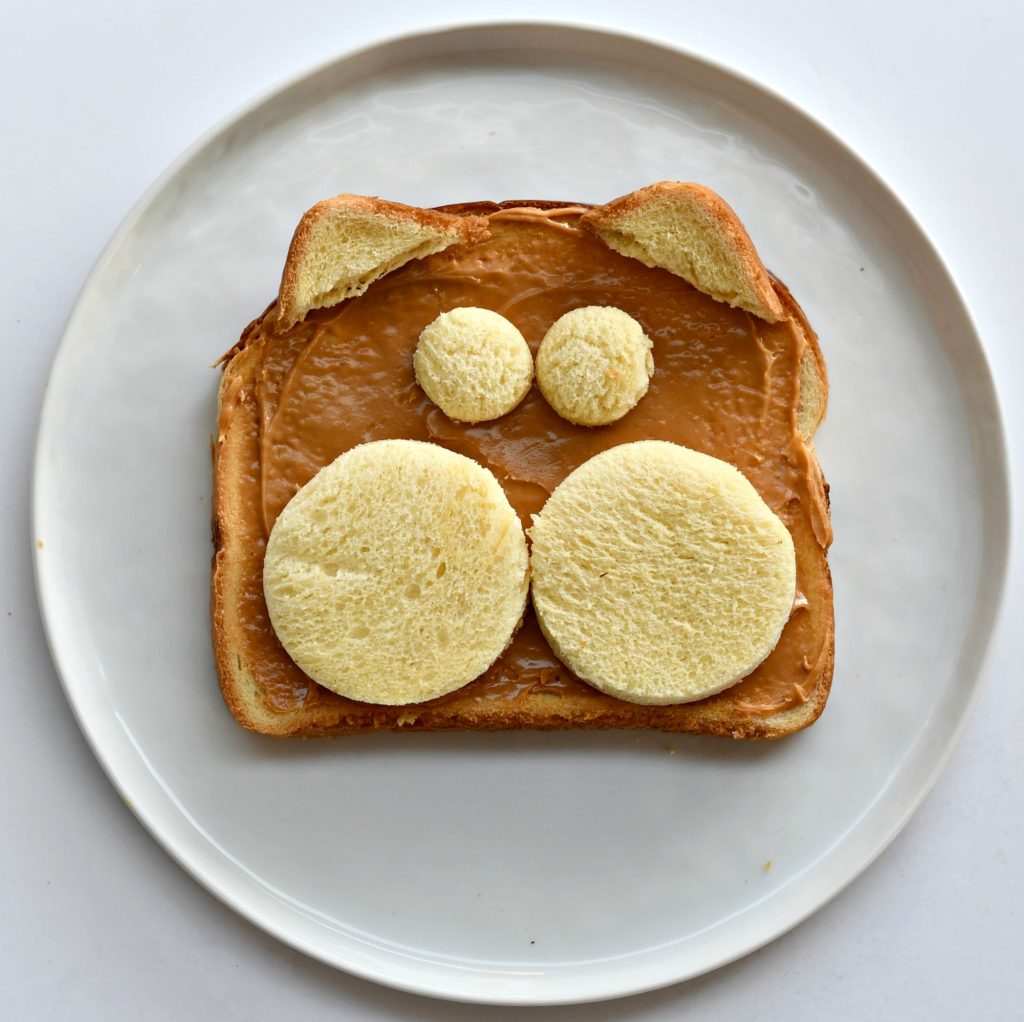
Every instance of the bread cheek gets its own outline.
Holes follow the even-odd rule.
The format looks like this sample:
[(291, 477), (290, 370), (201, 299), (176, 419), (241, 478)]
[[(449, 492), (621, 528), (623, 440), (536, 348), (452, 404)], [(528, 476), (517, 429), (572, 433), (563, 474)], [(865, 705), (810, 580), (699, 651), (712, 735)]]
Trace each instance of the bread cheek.
[(520, 521), (492, 474), (472, 460), (425, 442), (394, 440), (366, 444), (348, 451), (325, 468), (296, 495), (279, 517), (270, 536), (264, 563), (264, 589), (273, 627), (292, 660), (317, 683), (347, 698), (386, 705), (417, 703), (451, 693), (481, 674), (505, 649), (521, 619), (527, 596), (527, 551)]
[(531, 528), (533, 544), (533, 597), (541, 627), (558, 656), (582, 678), (600, 690), (630, 702), (660, 705), (695, 701), (720, 692), (752, 672), (774, 648), (792, 608), (796, 576), (795, 550), (788, 531), (737, 469), (717, 459), (663, 441), (640, 441), (609, 449), (582, 465), (557, 488)]

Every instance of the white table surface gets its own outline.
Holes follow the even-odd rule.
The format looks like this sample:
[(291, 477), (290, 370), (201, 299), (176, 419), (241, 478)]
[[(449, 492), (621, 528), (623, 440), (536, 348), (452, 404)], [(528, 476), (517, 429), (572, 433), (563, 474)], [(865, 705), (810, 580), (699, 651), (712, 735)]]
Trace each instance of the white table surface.
[[(602, 1005), (526, 1010), (445, 1004), (381, 988), (307, 959), (237, 917), (187, 876), (145, 832), (109, 785), (73, 721), (46, 650), (31, 573), (28, 497), (37, 413), (49, 365), (79, 285), (105, 242), (137, 197), (186, 145), (252, 95), (342, 51), (415, 27), (480, 19), (484, 6), (460, 0), (344, 5), (312, 0), (207, 4), (55, 1), (6, 11), (0, 41), (0, 225), (0, 307), (4, 309), (6, 365), (0, 377), (2, 549), (0, 599), (5, 695), (0, 721), (0, 982), (7, 1019), (481, 1019), (519, 1017), (602, 1020), (1020, 1018), (1024, 999), (1024, 799), (1022, 795), (1024, 710), (1018, 649), (1024, 601), (1024, 555), (1015, 550), (1004, 614), (990, 657), (984, 690), (943, 778), (899, 838), (866, 873), (808, 922), (756, 954), (689, 984)], [(493, 18), (583, 20), (664, 38), (742, 70), (797, 102), (836, 131), (886, 178), (929, 232), (962, 289), (990, 356), (1004, 408), (1016, 483), (1024, 477), (1024, 343), (1021, 337), (1024, 140), (1018, 107), (1024, 91), (1024, 6), (1013, 0), (978, 0), (956, 13), (934, 3), (867, 0), (834, 6), (807, 0), (677, 4), (524, 0), (485, 8)]]

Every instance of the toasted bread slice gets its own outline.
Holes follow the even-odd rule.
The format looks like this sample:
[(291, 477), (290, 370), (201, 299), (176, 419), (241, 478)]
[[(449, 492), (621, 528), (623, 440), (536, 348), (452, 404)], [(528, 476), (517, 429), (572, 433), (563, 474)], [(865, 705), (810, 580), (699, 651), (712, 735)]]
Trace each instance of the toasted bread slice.
[(364, 196), (342, 194), (316, 204), (303, 215), (292, 238), (281, 281), (278, 302), (278, 320), (283, 329), (294, 325), (313, 309), (331, 306), (364, 292), (373, 281), (413, 259), (421, 258), (456, 244), (482, 239), (487, 233), (487, 220), (477, 217), (461, 217)]
[(710, 296), (774, 323), (786, 315), (745, 227), (730, 206), (719, 195), (699, 184), (667, 181), (651, 185), (585, 213), (581, 221), (616, 251), (677, 274)]
[[(243, 726), (270, 735), (342, 735), (382, 730), (467, 730), (599, 728), (647, 728), (746, 738), (776, 738), (808, 726), (823, 710), (832, 679), (834, 641), (832, 592), (826, 554), (830, 539), (827, 492), (809, 439), (824, 413), (828, 386), (816, 336), (784, 285), (767, 277), (783, 315), (775, 322), (722, 313), (737, 349), (727, 367), (705, 362), (715, 345), (702, 346), (707, 329), (688, 335), (686, 323), (673, 324), (674, 309), (690, 309), (705, 325), (714, 304), (674, 274), (624, 257), (579, 226), (585, 207), (539, 201), (506, 203), (470, 203), (442, 208), (445, 215), (491, 220), (492, 237), (469, 241), (394, 271), (386, 290), (311, 314), (308, 321), (283, 330), (274, 306), (248, 327), (224, 361), (215, 467), (213, 606), (214, 645), (222, 693), (233, 714)], [(293, 450), (305, 478), (354, 442), (340, 439), (362, 423), (384, 435), (426, 439), (472, 455), (495, 470), (502, 430), (525, 459), (526, 477), (545, 477), (547, 452), (569, 451), (570, 468), (602, 449), (646, 437), (678, 441), (736, 464), (786, 524), (796, 552), (798, 598), (778, 644), (760, 668), (733, 688), (695, 702), (663, 706), (637, 705), (606, 695), (581, 682), (554, 658), (529, 607), (514, 647), (480, 678), (442, 699), (399, 707), (354, 703), (317, 686), (288, 659), (270, 628), (262, 587), (263, 547), (275, 514), (294, 490), (262, 477), (262, 460), (287, 447), (295, 409), (282, 408), (284, 382), (314, 344), (325, 361), (324, 340), (371, 322), (387, 322), (393, 294), (401, 290), (405, 319), (394, 349), (374, 353), (373, 376), (353, 379), (354, 390), (331, 390), (342, 407), (320, 450)], [(419, 332), (440, 311), (469, 303), (507, 313), (534, 350), (555, 318), (583, 304), (615, 304), (640, 321), (654, 341), (657, 370), (647, 396), (622, 420), (596, 430), (572, 426), (557, 418), (535, 387), (507, 418), (483, 429), (452, 423), (415, 397), (411, 358)], [(359, 402), (365, 381), (392, 378), (396, 400), (386, 399), (393, 421), (383, 422)], [(488, 267), (522, 280), (524, 299), (510, 311), (486, 291)], [(541, 507), (532, 482), (496, 472), (524, 522)], [(762, 393), (754, 386), (722, 391), (722, 372), (761, 374), (766, 348), (775, 365)], [(777, 475), (800, 475), (800, 492), (787, 499), (774, 490)], [(767, 443), (759, 431), (767, 416), (789, 431), (788, 439)], [(636, 283), (627, 293), (596, 295), (596, 278)], [(784, 706), (767, 696), (780, 678), (796, 695)], [(557, 248), (540, 267), (531, 245), (540, 240)], [(721, 424), (736, 426), (742, 442), (722, 437)], [(601, 263), (598, 277), (575, 259)], [(541, 291), (529, 287), (540, 272), (548, 286)], [(379, 335), (369, 332), (360, 344), (374, 345)], [(552, 447), (546, 433), (566, 431)]]

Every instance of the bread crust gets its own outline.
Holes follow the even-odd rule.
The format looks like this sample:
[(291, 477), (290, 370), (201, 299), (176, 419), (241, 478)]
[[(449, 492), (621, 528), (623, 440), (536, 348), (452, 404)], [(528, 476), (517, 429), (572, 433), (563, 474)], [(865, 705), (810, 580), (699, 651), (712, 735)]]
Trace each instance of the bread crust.
[[(834, 623), (831, 575), (825, 555), (830, 536), (801, 536), (797, 557), (813, 557), (817, 597), (826, 609), (820, 651), (810, 672), (815, 684), (801, 705), (770, 716), (738, 715), (728, 702), (728, 691), (699, 702), (669, 706), (644, 706), (603, 696), (600, 709), (567, 695), (525, 694), (514, 703), (461, 705), (457, 693), (443, 701), (406, 707), (380, 707), (371, 717), (355, 721), (340, 704), (326, 702), (280, 713), (269, 706), (240, 652), (242, 629), (237, 610), (241, 587), (241, 564), (246, 545), (264, 541), (246, 533), (241, 509), (245, 502), (244, 479), (257, 453), (258, 410), (247, 390), (259, 375), (259, 361), (251, 345), (265, 317), (277, 317), (277, 303), (272, 303), (265, 314), (245, 328), (238, 343), (224, 356), (218, 403), (218, 435), (214, 445), (213, 560), (211, 594), (213, 647), (223, 699), (242, 727), (271, 736), (342, 736), (376, 731), (621, 729), (635, 728), (749, 739), (775, 739), (805, 728), (818, 719), (827, 701), (834, 671)], [(815, 381), (813, 400), (805, 410), (801, 386), (800, 425), (817, 426), (824, 414), (828, 383), (818, 341), (791, 294), (777, 281), (771, 287), (784, 317), (793, 317), (803, 330), (808, 378)], [(496, 210), (525, 206), (548, 209), (582, 204), (547, 200), (459, 203), (417, 213), (469, 218), (465, 238), (483, 237), (479, 221)], [(814, 460), (824, 503), (827, 509), (827, 487)]]
[[(697, 701), (728, 689), (751, 674), (776, 647), (793, 612), (796, 594), (796, 558), (792, 535), (742, 472), (728, 462), (665, 440), (641, 440), (609, 447), (582, 463), (557, 485), (530, 527), (532, 590), (539, 626), (558, 659), (595, 688), (629, 702), (658, 705)], [(643, 635), (641, 648), (632, 640)]]

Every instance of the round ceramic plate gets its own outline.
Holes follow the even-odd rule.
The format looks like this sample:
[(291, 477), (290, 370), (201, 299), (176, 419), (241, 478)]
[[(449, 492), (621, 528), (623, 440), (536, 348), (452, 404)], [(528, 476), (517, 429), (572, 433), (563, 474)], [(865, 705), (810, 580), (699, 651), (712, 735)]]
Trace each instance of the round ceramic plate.
[[(693, 977), (762, 945), (806, 917), (852, 879), (893, 837), (936, 778), (971, 702), (1000, 591), (1007, 536), (1006, 482), (998, 414), (982, 350), (955, 287), (920, 228), (873, 173), (820, 125), (758, 85), (695, 57), (645, 41), (571, 27), (494, 25), (402, 38), (339, 60), (260, 100), (193, 147), (139, 203), (100, 260), (72, 313), (50, 381), (39, 436), (35, 489), (38, 588), (55, 659), (80, 723), (113, 781), (157, 839), (205, 886), (258, 925), (311, 955), (363, 976), (421, 993), (483, 1002), (552, 1003), (612, 997)], [(837, 655), (833, 693), (822, 719), (805, 733), (768, 745), (643, 733), (391, 734), (332, 741), (275, 741), (241, 731), (222, 704), (212, 662), (208, 614), (210, 446), (219, 373), (209, 367), (274, 295), (290, 235), (303, 209), (342, 190), (422, 204), (524, 197), (601, 201), (667, 177), (707, 183), (734, 204), (769, 266), (791, 287), (819, 332), (833, 388), (817, 451), (832, 488)]]

